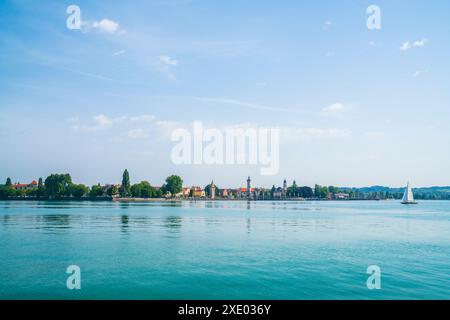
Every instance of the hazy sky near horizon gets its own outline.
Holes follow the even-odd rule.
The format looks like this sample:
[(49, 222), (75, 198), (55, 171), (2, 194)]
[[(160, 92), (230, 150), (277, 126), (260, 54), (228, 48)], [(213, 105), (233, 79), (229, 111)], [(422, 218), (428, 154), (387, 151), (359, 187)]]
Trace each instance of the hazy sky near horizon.
[[(213, 179), (219, 187), (243, 186), (248, 175), (252, 176), (254, 184), (263, 186), (280, 185), (284, 177), (301, 185), (315, 184), (347, 186), (385, 185), (402, 186), (409, 180), (416, 186), (450, 185), (450, 89), (450, 2), (432, 1), (236, 1), (177, 0), (125, 1), (6, 1), (0, 3), (0, 182), (9, 177), (14, 181), (26, 182), (55, 173), (71, 173), (74, 181), (87, 184), (120, 182), (123, 169), (128, 168), (133, 182), (147, 180), (159, 186), (168, 174), (180, 174), (187, 185), (205, 185)], [(198, 119), (206, 126), (222, 129), (233, 127), (279, 127), (283, 133), (280, 137), (280, 170), (276, 176), (261, 176), (258, 165), (174, 165), (171, 161), (171, 132), (178, 127), (188, 128)], [(81, 7), (82, 30), (68, 30), (66, 8), (72, 3)], [(366, 8), (375, 3), (381, 8), (382, 30), (368, 30)]]

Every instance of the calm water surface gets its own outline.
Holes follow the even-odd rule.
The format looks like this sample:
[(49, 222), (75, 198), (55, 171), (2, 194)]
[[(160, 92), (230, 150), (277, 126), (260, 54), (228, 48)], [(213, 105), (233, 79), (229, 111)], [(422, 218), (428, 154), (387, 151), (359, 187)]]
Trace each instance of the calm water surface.
[[(450, 202), (438, 201), (422, 201), (416, 206), (405, 206), (393, 201), (364, 202), (215, 202), (149, 203), (68, 202), (0, 202), (0, 299), (283, 299), (450, 299)], [(72, 263), (81, 267), (81, 290), (67, 290), (65, 269)], [(382, 290), (368, 290), (366, 286), (368, 265), (378, 265), (382, 272)]]

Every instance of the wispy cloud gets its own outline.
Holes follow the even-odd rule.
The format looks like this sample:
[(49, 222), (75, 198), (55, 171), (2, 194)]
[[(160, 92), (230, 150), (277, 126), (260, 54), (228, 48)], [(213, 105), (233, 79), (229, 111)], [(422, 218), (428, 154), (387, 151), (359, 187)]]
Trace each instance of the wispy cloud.
[(385, 133), (384, 132), (374, 131), (367, 131), (369, 132), (365, 132), (364, 135), (365, 137), (374, 139), (377, 138), (381, 138), (385, 136)]
[(281, 129), (282, 135), (287, 141), (296, 140), (306, 141), (309, 140), (319, 140), (342, 139), (347, 138), (351, 136), (351, 131), (347, 129), (333, 128), (316, 128), (312, 127), (308, 128), (300, 128), (286, 127)]
[(92, 117), (88, 123), (84, 124), (80, 124), (78, 116), (73, 122), (76, 123), (71, 127), (73, 131), (80, 132), (93, 132), (110, 129), (114, 126), (120, 124), (124, 124), (128, 126), (132, 124), (141, 123), (151, 123), (156, 118), (152, 115), (127, 116), (111, 117), (103, 114), (99, 114)]
[(323, 29), (326, 30), (332, 27), (333, 23), (329, 20), (328, 20), (324, 22), (323, 25)]
[(207, 102), (211, 102), (225, 104), (233, 105), (234, 106), (247, 108), (261, 110), (272, 111), (295, 112), (302, 112), (301, 110), (275, 107), (249, 102), (242, 101), (233, 99), (221, 98), (196, 97), (195, 98), (195, 99), (200, 101)]
[(415, 42), (410, 42), (408, 41), (403, 43), (401, 47), (400, 46), (400, 50), (405, 51), (411, 49), (415, 47), (420, 47), (424, 46), (428, 43), (428, 39), (424, 38), (425, 39), (414, 41)]
[(412, 76), (416, 78), (422, 76), (424, 74), (428, 73), (428, 70), (426, 69), (424, 70), (418, 70), (414, 72)]
[(175, 59), (165, 55), (163, 55), (159, 57), (160, 62), (165, 65), (170, 66), (177, 66), (178, 64), (178, 60)]
[(324, 115), (335, 115), (340, 114), (347, 109), (345, 105), (343, 103), (337, 102), (323, 108), (321, 114)]
[(151, 135), (151, 130), (149, 129), (138, 128), (136, 129), (129, 130), (127, 134), (129, 138), (134, 139), (146, 139), (150, 137)]
[(129, 120), (132, 122), (151, 122), (155, 120), (155, 116), (151, 115), (141, 115), (139, 116), (135, 116), (129, 117)]
[(158, 60), (157, 67), (161, 73), (167, 77), (167, 79), (175, 81), (176, 77), (174, 69), (179, 63), (179, 61), (169, 56), (165, 55), (158, 56)]
[(125, 53), (125, 50), (120, 50), (115, 52), (111, 55), (113, 56), (117, 56), (122, 55)]
[(78, 75), (92, 78), (105, 81), (113, 81), (113, 79), (109, 77), (103, 75), (91, 73), (73, 69), (62, 67), (63, 70), (73, 73)]

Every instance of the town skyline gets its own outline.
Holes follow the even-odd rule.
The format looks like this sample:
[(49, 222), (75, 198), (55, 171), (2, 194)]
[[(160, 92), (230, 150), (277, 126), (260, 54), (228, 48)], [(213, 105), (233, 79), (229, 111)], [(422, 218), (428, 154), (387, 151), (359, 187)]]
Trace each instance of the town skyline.
[[(248, 176), (244, 179), (243, 177), (240, 184), (232, 185), (224, 185), (215, 179), (210, 177), (209, 182), (201, 182), (187, 183), (183, 178), (183, 187), (203, 187), (208, 185), (212, 182), (222, 189), (230, 189), (245, 188), (247, 187), (248, 179), (251, 179), (251, 187), (270, 189), (274, 186), (279, 187), (285, 185), (291, 186), (293, 184), (300, 186), (314, 187), (315, 185), (345, 188), (361, 188), (376, 187), (399, 188), (404, 188), (407, 183), (411, 183), (410, 179), (402, 185), (372, 184), (355, 186), (349, 185), (336, 185), (322, 184), (317, 182), (310, 185), (302, 183), (301, 180), (291, 177), (287, 177), (280, 181), (276, 181), (269, 185), (255, 184), (255, 182), (251, 176)], [(53, 174), (53, 173), (42, 176), (29, 180), (17, 179), (7, 176), (3, 181), (9, 180), (14, 185), (18, 185), (25, 186), (33, 184), (37, 185), (37, 181)], [(94, 185), (104, 185), (102, 186), (121, 185), (120, 178), (115, 181), (99, 181), (92, 184), (81, 181), (76, 178), (72, 180), (77, 183), (81, 183), (87, 186)], [(131, 183), (149, 182), (153, 186), (159, 187), (164, 184), (164, 180), (157, 182), (147, 179), (134, 179), (131, 171), (130, 178)], [(419, 185), (414, 185), (414, 188), (450, 187), (450, 183), (446, 185), (431, 185), (427, 186)], [(174, 174), (178, 176), (183, 177), (182, 175)], [(130, 172), (127, 168), (126, 172)], [(68, 174), (66, 173), (58, 173), (61, 174)], [(0, 185), (2, 185), (1, 180), (0, 181)], [(170, 177), (170, 174), (166, 175)], [(72, 179), (74, 177), (70, 175)]]

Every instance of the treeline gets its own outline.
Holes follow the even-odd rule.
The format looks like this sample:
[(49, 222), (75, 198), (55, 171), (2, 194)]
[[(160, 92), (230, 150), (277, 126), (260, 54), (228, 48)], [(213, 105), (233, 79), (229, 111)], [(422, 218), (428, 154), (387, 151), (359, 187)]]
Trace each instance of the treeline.
[[(371, 186), (373, 187), (353, 188), (341, 188), (342, 191), (350, 194), (352, 198), (370, 200), (382, 200), (393, 199), (398, 200), (402, 199), (404, 192), (404, 188), (393, 188), (381, 186)], [(418, 200), (450, 200), (450, 187), (427, 187), (423, 188), (413, 188), (414, 198)]]
[(147, 181), (143, 181), (139, 183), (131, 185), (128, 170), (125, 170), (122, 177), (122, 185), (103, 185), (98, 184), (90, 187), (83, 184), (79, 184), (73, 183), (70, 174), (52, 174), (45, 179), (39, 178), (37, 187), (16, 188), (12, 183), (10, 178), (7, 178), (6, 183), (0, 186), (0, 199), (4, 200), (20, 198), (45, 199), (55, 200), (62, 199), (103, 199), (117, 197), (156, 198), (172, 196), (182, 191), (182, 179), (178, 176), (173, 175), (168, 177), (162, 187), (154, 187)]

